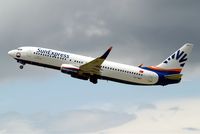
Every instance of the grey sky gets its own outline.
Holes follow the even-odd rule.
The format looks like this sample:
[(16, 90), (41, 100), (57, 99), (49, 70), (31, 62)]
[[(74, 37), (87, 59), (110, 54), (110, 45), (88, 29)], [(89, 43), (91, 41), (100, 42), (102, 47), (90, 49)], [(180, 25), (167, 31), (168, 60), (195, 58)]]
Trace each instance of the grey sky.
[(2, 67), (8, 69), (7, 71), (1, 70), (2, 77), (11, 77), (15, 75), (11, 68), (15, 65), (10, 59), (7, 54), (8, 50), (13, 49), (19, 46), (39, 46), (57, 49), (92, 56), (97, 56), (105, 51), (111, 44), (114, 48), (109, 60), (113, 60), (118, 62), (123, 59), (123, 63), (135, 65), (142, 63), (149, 65), (157, 64), (170, 54), (187, 42), (195, 43), (195, 48), (191, 57), (192, 66), (199, 66), (198, 53), (199, 49), (200, 21), (200, 2), (196, 0), (185, 1), (175, 0), (162, 1), (158, 0), (153, 0), (149, 1), (143, 0), (138, 1), (134, 0), (125, 0), (121, 1), (111, 0), (86, 0), (82, 1), (74, 0), (60, 0), (56, 1), (38, 0), (23, 0), (11, 1), (0, 0), (0, 33), (1, 41), (0, 39), (1, 48), (0, 52)]

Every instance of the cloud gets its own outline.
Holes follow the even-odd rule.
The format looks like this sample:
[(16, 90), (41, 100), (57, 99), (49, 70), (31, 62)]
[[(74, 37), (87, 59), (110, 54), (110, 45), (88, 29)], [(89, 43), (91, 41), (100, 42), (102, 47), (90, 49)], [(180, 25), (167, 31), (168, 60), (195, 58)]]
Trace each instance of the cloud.
[(124, 114), (120, 114), (112, 112), (107, 112), (96, 110), (88, 111), (76, 111), (68, 113), (66, 113), (63, 115), (59, 115), (59, 116), (50, 126), (50, 128), (54, 127), (57, 128), (52, 131), (58, 132), (61, 130), (67, 132), (92, 132), (103, 129), (108, 128), (111, 126), (116, 126), (123, 123), (128, 121), (135, 118), (134, 117), (134, 116)]
[(183, 2), (178, 0), (174, 1), (163, 1), (153, 0), (149, 1), (139, 0), (126, 0), (122, 1), (110, 0), (103, 0), (100, 2), (96, 0), (77, 1), (71, 0), (49, 1), (45, 0), (41, 1), (29, 0), (30, 1), (23, 0), (9, 1), (0, 1), (0, 14), (1, 18), (0, 33), (1, 39), (0, 44), (1, 46), (0, 55), (2, 59), (1, 62), (2, 67), (8, 69), (8, 71), (1, 70), (1, 79), (16, 77), (18, 74), (15, 69), (16, 63), (8, 57), (7, 52), (10, 50), (20, 46), (36, 46), (47, 47), (82, 54), (95, 57), (99, 55), (101, 51), (107, 48), (109, 43), (114, 46), (113, 53), (109, 58), (119, 62), (123, 59), (124, 63), (129, 64), (140, 64), (141, 62), (147, 65), (152, 65), (157, 64), (167, 57), (184, 43), (189, 42), (196, 44), (191, 59), (192, 68), (199, 62), (198, 57), (198, 50), (200, 49), (199, 40), (200, 29), (199, 26), (200, 21), (199, 8), (200, 2), (196, 1), (190, 2)]
[(74, 111), (70, 111), (62, 113), (53, 116), (46, 113), (38, 113), (30, 115), (25, 116), (24, 114), (21, 114), (13, 112), (4, 114), (0, 114), (0, 133), (3, 134), (17, 133), (24, 134), (28, 133), (33, 134), (31, 133), (38, 134), (53, 134), (57, 133), (61, 134), (68, 133), (74, 133), (93, 132), (101, 130), (120, 125), (131, 120), (137, 118), (133, 115), (129, 115), (124, 113), (108, 112), (100, 110), (78, 110)]
[[(145, 134), (150, 133), (154, 134), (161, 133), (167, 134), (169, 133), (174, 134), (179, 132), (180, 133), (187, 134), (189, 131), (191, 134), (195, 134), (199, 133), (200, 127), (200, 121), (199, 116), (200, 108), (196, 106), (200, 103), (200, 99), (185, 99), (183, 100), (177, 100), (165, 101), (154, 104), (142, 104), (148, 107), (151, 105), (154, 108), (145, 108), (141, 110), (135, 109), (134, 113), (130, 114), (127, 114), (129, 107), (120, 112), (114, 111), (110, 109), (106, 111), (98, 109), (78, 110), (68, 111), (55, 115), (51, 115), (47, 113), (37, 113), (29, 115), (22, 114), (14, 112), (4, 113), (6, 114), (0, 114), (0, 134), (21, 133), (19, 134), (28, 133), (40, 134), (69, 133), (90, 133), (101, 134), (124, 133), (130, 133)], [(140, 108), (140, 105), (135, 106)]]
[(182, 108), (176, 106), (174, 107), (169, 108), (170, 111), (180, 111), (181, 109)]
[(144, 110), (151, 109), (149, 110), (156, 109), (156, 106), (152, 104), (141, 104), (138, 106), (138, 110)]
[(152, 110), (147, 109), (142, 111), (137, 111), (137, 113), (135, 113), (137, 117), (136, 119), (117, 127), (111, 128), (97, 133), (100, 134), (104, 134), (121, 133), (125, 133), (129, 134), (133, 133), (142, 134), (153, 134), (162, 133), (166, 134), (170, 133), (173, 134), (180, 133), (185, 134), (189, 132), (192, 134), (196, 134), (199, 133), (200, 127), (200, 120), (198, 114), (200, 112), (200, 108), (196, 106), (200, 103), (200, 99), (186, 99), (184, 100), (174, 100), (163, 102), (158, 103), (156, 104), (157, 108), (155, 109), (150, 109)]
[(0, 120), (0, 134), (10, 134), (12, 133), (21, 134), (19, 133), (24, 134), (28, 133), (33, 134), (43, 134), (43, 130), (40, 129), (35, 127), (32, 125), (32, 121), (31, 121), (27, 119), (22, 115), (18, 113), (14, 112), (8, 112), (10, 113), (2, 114), (0, 115), (1, 119)]
[(192, 131), (196, 131), (200, 132), (200, 129), (194, 128), (183, 128), (183, 130)]

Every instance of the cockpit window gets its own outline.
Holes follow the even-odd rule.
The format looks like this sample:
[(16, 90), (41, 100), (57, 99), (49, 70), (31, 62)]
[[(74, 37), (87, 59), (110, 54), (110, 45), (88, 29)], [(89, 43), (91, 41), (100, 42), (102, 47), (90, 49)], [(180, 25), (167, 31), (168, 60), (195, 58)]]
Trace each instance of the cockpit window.
[(21, 51), (22, 51), (22, 48), (19, 48), (16, 50)]

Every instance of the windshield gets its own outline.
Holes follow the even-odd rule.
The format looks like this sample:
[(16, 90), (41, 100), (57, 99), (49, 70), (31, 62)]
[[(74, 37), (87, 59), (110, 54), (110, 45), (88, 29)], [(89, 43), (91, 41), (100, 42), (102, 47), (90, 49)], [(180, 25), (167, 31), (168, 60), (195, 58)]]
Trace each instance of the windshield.
[(22, 51), (22, 48), (17, 48), (18, 51)]

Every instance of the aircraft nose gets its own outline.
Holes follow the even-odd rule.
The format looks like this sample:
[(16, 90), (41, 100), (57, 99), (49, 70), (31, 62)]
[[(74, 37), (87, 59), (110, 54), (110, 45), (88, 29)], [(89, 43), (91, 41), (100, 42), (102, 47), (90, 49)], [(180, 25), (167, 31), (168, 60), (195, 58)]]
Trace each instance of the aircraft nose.
[(8, 56), (9, 55), (12, 57), (14, 57), (15, 53), (15, 52), (16, 51), (12, 50), (8, 52)]

